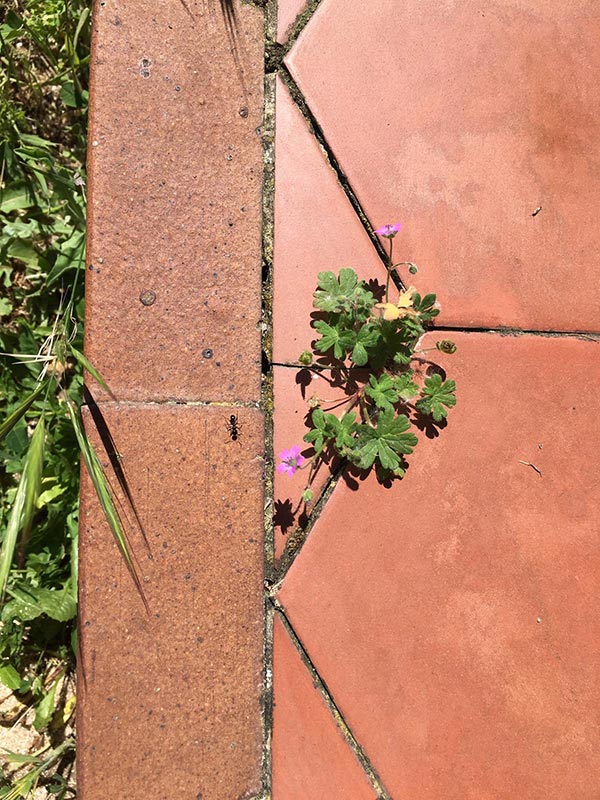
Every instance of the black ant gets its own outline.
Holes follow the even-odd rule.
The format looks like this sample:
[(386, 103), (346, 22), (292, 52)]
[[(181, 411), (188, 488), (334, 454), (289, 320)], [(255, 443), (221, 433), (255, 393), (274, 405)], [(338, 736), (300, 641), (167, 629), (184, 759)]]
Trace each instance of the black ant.
[(226, 427), (230, 435), (231, 441), (238, 441), (240, 437), (240, 432), (241, 424), (239, 423), (237, 415), (231, 414), (229, 420), (226, 424)]

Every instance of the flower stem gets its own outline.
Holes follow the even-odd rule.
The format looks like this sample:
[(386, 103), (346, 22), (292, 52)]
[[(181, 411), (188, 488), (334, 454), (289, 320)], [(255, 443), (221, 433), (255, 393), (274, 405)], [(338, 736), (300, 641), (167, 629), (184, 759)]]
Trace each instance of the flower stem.
[(389, 241), (390, 246), (389, 250), (387, 270), (386, 286), (385, 297), (385, 303), (389, 302), (389, 286), (391, 274), (391, 271), (393, 267), (392, 255), (393, 249), (393, 238), (390, 238)]

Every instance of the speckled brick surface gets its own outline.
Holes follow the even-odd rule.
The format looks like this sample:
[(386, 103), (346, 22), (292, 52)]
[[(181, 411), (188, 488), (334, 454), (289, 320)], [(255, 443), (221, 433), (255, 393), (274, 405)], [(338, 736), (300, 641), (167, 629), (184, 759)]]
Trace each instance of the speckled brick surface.
[[(260, 412), (252, 409), (238, 410), (243, 435), (238, 442), (229, 441), (226, 429), (227, 410), (217, 407), (109, 404), (102, 409), (118, 450), (147, 543), (128, 510), (130, 541), (147, 604), (147, 611), (115, 546), (88, 479), (83, 482), (81, 517), (80, 659), (78, 693), (78, 795), (85, 800), (113, 798), (172, 800), (218, 800), (256, 796), (261, 788), (262, 729), (261, 725), (263, 629), (262, 568), (263, 435)], [(100, 447), (102, 463), (109, 461)]]
[(95, 3), (89, 143), (89, 224), (87, 284), (86, 352), (120, 400), (258, 400), (260, 384), (260, 307), (263, 75), (263, 12), (247, 4), (237, 7), (236, 59), (217, 3), (212, 11), (204, 1), (157, 3), (146, 0), (108, 0)]
[[(104, 0), (95, 3), (88, 169), (90, 178), (86, 324), (86, 353), (109, 384), (119, 404), (93, 389), (118, 448), (147, 540), (145, 544), (126, 501), (120, 504), (149, 608), (147, 612), (113, 543), (89, 481), (83, 479), (81, 517), (80, 645), (78, 703), (78, 796), (85, 800), (119, 799), (246, 800), (263, 791), (263, 529), (264, 435), (260, 401), (263, 10), (234, 2), (234, 24), (229, 33), (219, 5), (195, 0), (156, 4), (143, 0)], [(233, 414), (241, 431), (234, 441), (227, 426)], [(88, 431), (98, 440), (88, 416)]]

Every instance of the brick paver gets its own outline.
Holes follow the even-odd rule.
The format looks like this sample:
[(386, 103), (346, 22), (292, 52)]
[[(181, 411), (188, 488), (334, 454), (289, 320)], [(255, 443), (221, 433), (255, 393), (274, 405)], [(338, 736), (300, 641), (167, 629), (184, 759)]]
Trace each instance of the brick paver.
[[(263, 539), (262, 535), (263, 447), (262, 416), (256, 409), (238, 409), (243, 438), (229, 442), (225, 426), (228, 408), (175, 405), (108, 404), (102, 409), (117, 446), (147, 542), (135, 530), (130, 542), (148, 606), (147, 611), (117, 551), (88, 479), (83, 481), (81, 516), (82, 535), (81, 550), (78, 789), (83, 800), (114, 798), (171, 800), (175, 797), (208, 800), (255, 797), (261, 789), (262, 725), (261, 721), (263, 630), (262, 595)], [(136, 528), (129, 510), (129, 530)]]
[[(199, 3), (170, 2), (157, 4), (146, 0), (109, 0), (96, 3), (89, 140), (90, 189), (87, 287), (86, 354), (109, 380), (118, 399), (258, 400), (260, 383), (260, 283), (261, 247), (263, 18), (260, 10), (247, 4), (237, 11), (237, 63), (220, 12)], [(254, 368), (248, 368), (248, 353)]]
[[(262, 143), (263, 97), (263, 11), (255, 5), (235, 3), (227, 26), (227, 5), (194, 1), (103, 0), (95, 4), (89, 163), (90, 185), (86, 333), (86, 352), (120, 401), (117, 405), (96, 388), (102, 412), (116, 444), (148, 542), (135, 533), (130, 541), (149, 608), (147, 612), (115, 547), (88, 480), (83, 480), (81, 524), (80, 645), (78, 704), (78, 796), (83, 800), (126, 798), (130, 800), (249, 800), (260, 796), (267, 781), (263, 773), (264, 478), (265, 474), (263, 415), (258, 407), (261, 395)], [(137, 526), (126, 501), (121, 503), (129, 532)], [(240, 433), (234, 440), (226, 425), (236, 416)]]

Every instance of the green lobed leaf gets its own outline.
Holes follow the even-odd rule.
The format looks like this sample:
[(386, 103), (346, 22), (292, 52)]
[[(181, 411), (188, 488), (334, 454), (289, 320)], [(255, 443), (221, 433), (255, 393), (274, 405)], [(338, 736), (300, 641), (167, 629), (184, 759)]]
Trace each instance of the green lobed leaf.
[(395, 379), (385, 372), (379, 378), (374, 375), (370, 375), (369, 383), (365, 388), (365, 395), (371, 398), (377, 407), (382, 409), (391, 408), (399, 399), (400, 395), (396, 387)]
[(315, 454), (318, 455), (322, 452), (326, 443), (340, 435), (340, 420), (333, 414), (324, 412), (319, 408), (314, 408), (311, 417), (312, 424), (316, 426), (303, 437), (306, 442), (312, 444), (315, 450)]
[(426, 379), (421, 398), (417, 401), (416, 406), (418, 410), (425, 414), (433, 416), (434, 420), (439, 422), (447, 416), (447, 408), (453, 407), (456, 403), (455, 391), (456, 387), (455, 381), (451, 380), (443, 381), (441, 375), (436, 374)]
[(368, 360), (368, 353), (366, 349), (362, 343), (358, 342), (354, 346), (352, 351), (351, 358), (353, 362), (356, 366), (363, 366), (367, 364)]
[(342, 358), (344, 354), (341, 342), (341, 333), (337, 328), (332, 326), (321, 320), (317, 320), (314, 324), (315, 329), (321, 334), (321, 339), (317, 340), (314, 347), (320, 352), (324, 353), (332, 349), (336, 358)]
[(318, 277), (318, 289), (314, 294), (314, 305), (317, 309), (328, 312), (338, 312), (349, 310), (353, 293), (358, 281), (356, 273), (350, 268), (345, 268), (340, 270), (338, 279), (333, 272), (319, 272)]
[(413, 380), (413, 371), (409, 369), (408, 371), (394, 377), (395, 388), (402, 399), (407, 400), (412, 397), (413, 397), (419, 393), (419, 387)]
[(359, 329), (355, 335), (355, 339), (351, 357), (354, 364), (358, 366), (362, 366), (366, 365), (369, 359), (369, 355), (368, 350), (374, 348), (378, 345), (381, 335), (379, 326), (371, 323), (363, 325)]
[(355, 441), (354, 434), (357, 428), (356, 416), (354, 412), (348, 412), (340, 419), (336, 418), (335, 429), (335, 445), (339, 452), (343, 452), (347, 448), (353, 448)]
[(427, 323), (437, 316), (440, 312), (438, 308), (435, 309), (436, 295), (431, 293), (424, 296), (422, 299), (418, 293), (413, 296), (413, 306), (419, 313), (420, 320)]
[(323, 431), (317, 428), (315, 428), (306, 433), (303, 438), (304, 441), (313, 446), (316, 456), (320, 455), (323, 450), (325, 442), (325, 437)]
[(361, 468), (370, 468), (377, 458), (384, 469), (394, 470), (400, 467), (401, 461), (400, 455), (410, 454), (417, 443), (417, 437), (412, 433), (405, 432), (410, 428), (410, 422), (405, 415), (395, 415), (392, 407), (382, 410), (377, 421), (377, 426), (374, 428), (368, 425), (360, 425), (357, 429), (357, 445), (356, 450)]

